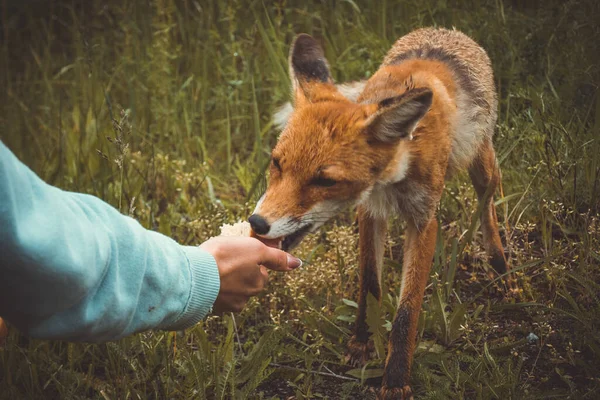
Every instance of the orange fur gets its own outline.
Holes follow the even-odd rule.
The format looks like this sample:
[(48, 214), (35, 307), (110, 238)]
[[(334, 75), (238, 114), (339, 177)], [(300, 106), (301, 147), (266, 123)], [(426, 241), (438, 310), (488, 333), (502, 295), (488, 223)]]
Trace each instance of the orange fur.
[(0, 320), (0, 346), (3, 346), (8, 335), (8, 329), (3, 319), (1, 317)]

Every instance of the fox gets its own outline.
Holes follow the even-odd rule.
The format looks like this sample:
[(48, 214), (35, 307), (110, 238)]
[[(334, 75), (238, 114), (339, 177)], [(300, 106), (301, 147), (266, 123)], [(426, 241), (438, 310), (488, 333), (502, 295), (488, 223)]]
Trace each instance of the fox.
[(410, 376), (419, 316), (434, 254), (438, 227), (436, 215), (446, 180), (459, 170), (467, 170), (482, 208), (480, 219), (484, 246), (490, 265), (500, 274), (509, 273), (509, 268), (499, 233), (497, 216), (493, 199), (501, 180), (501, 174), (492, 141), (497, 117), (497, 98), (491, 62), (485, 50), (461, 31), (439, 28), (420, 28), (398, 39), (384, 58), (380, 67), (368, 80), (335, 86), (322, 46), (309, 34), (300, 34), (294, 38), (289, 55), (289, 72), (292, 83), (293, 106), (282, 109), (277, 121), (283, 128), (271, 155), (268, 186), (248, 221), (257, 237), (276, 242), (286, 252), (297, 246), (308, 233), (313, 232), (343, 209), (356, 205), (359, 237), (359, 300), (354, 332), (348, 344), (348, 360), (353, 366), (366, 363), (372, 351), (366, 319), (367, 297), (369, 293), (381, 302), (381, 282), (384, 247), (390, 216), (399, 215), (406, 223), (399, 304), (392, 324), (381, 387), (377, 399), (413, 399)]

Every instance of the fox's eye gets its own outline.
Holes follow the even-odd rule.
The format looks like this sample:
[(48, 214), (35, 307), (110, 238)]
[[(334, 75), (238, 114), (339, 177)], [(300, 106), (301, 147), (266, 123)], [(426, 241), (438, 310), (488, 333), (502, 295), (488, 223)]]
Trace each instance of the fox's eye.
[(310, 182), (314, 185), (316, 186), (327, 187), (331, 187), (333, 186), (338, 182), (334, 180), (329, 178), (321, 177), (316, 177)]
[(279, 170), (280, 172), (282, 171), (280, 163), (278, 158), (274, 158), (273, 157), (272, 162), (275, 168)]

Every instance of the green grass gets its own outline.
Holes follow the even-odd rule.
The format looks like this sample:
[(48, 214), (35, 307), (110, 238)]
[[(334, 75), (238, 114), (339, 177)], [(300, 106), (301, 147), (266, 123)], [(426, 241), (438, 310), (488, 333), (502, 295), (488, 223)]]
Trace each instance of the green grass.
[[(1, 8), (0, 93), (0, 139), (45, 180), (64, 189), (95, 194), (147, 226), (188, 244), (197, 244), (217, 233), (219, 225), (247, 217), (265, 185), (265, 166), (278, 134), (270, 122), (274, 108), (288, 100), (287, 52), (294, 33), (307, 32), (321, 39), (337, 82), (371, 76), (396, 38), (418, 27), (432, 25), (459, 28), (482, 44), (492, 58), (500, 99), (495, 144), (503, 173), (503, 198), (497, 197), (502, 233), (523, 293), (521, 300), (503, 299), (503, 279), (490, 280), (477, 229), (475, 196), (464, 173), (448, 183), (440, 210), (438, 244), (419, 329), (419, 345), (413, 369), (413, 388), (419, 399), (592, 399), (600, 397), (600, 179), (600, 63), (597, 50), (600, 10), (598, 1), (541, 2), (537, 5), (515, 1), (362, 1), (310, 2), (178, 1), (38, 2), (32, 8), (2, 0)], [(380, 377), (388, 332), (399, 292), (403, 222), (393, 221), (386, 249), (383, 306), (371, 305), (368, 317), (378, 356), (364, 369), (353, 369), (344, 364), (345, 343), (351, 334), (357, 295), (357, 239), (350, 210), (307, 239), (296, 253), (308, 261), (302, 270), (284, 276), (273, 274), (268, 291), (234, 319), (213, 317), (184, 333), (145, 333), (113, 343), (93, 345), (30, 340), (12, 329), (6, 347), (0, 351), (0, 398), (212, 398), (373, 398), (365, 380)], [(540, 339), (527, 341), (530, 332)]]

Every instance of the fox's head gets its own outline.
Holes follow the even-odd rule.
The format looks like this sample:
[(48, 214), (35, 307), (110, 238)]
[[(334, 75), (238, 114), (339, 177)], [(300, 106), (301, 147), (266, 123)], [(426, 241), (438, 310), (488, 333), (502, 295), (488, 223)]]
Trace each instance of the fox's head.
[(401, 94), (375, 102), (354, 103), (341, 94), (333, 83), (328, 65), (321, 47), (310, 35), (302, 34), (295, 38), (290, 53), (290, 75), (293, 83), (294, 99), (294, 109), (272, 153), (269, 185), (249, 221), (254, 231), (261, 237), (281, 240), (281, 247), (286, 250), (293, 248), (310, 232), (318, 228), (343, 208), (356, 203), (367, 196), (376, 183), (391, 183), (395, 178), (398, 153), (403, 142), (411, 139), (412, 133), (420, 119), (425, 115), (432, 102), (432, 92), (426, 88), (408, 88)]

